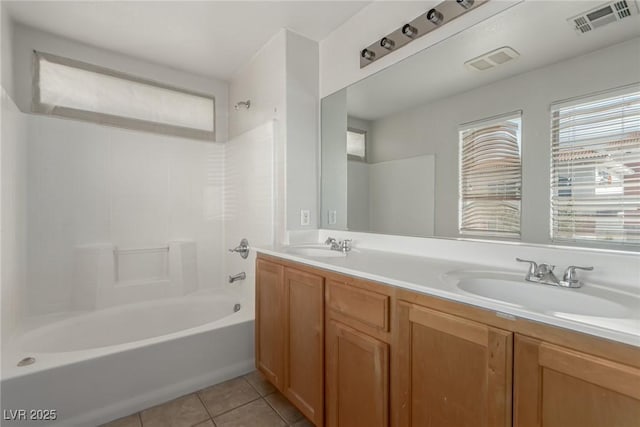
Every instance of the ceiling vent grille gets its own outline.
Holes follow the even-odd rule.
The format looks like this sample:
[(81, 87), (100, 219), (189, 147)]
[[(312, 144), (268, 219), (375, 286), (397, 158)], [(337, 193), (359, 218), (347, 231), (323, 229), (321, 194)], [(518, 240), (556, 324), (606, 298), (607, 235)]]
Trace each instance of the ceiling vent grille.
[(578, 34), (583, 34), (611, 23), (616, 22), (638, 13), (638, 7), (634, 0), (620, 0), (604, 4), (579, 15), (573, 17), (567, 20)]
[(474, 58), (465, 62), (465, 66), (476, 71), (482, 71), (493, 68), (518, 58), (520, 54), (510, 47), (505, 46)]

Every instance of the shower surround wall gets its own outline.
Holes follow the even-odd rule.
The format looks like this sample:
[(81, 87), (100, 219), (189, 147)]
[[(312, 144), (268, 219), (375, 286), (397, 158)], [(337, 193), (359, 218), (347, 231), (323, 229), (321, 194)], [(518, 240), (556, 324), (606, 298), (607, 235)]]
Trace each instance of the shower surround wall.
[[(3, 27), (3, 73), (3, 79), (20, 111), (29, 114), (32, 95), (31, 78), (32, 54), (36, 50), (74, 59), (215, 96), (216, 102), (216, 143), (212, 144), (99, 126), (93, 124), (32, 115), (22, 116), (27, 124), (28, 175), (23, 182), (28, 182), (28, 238), (27, 245), (28, 273), (26, 294), (21, 302), (28, 316), (79, 309), (97, 308), (122, 302), (163, 297), (223, 284), (225, 270), (223, 210), (224, 202), (224, 143), (227, 139), (228, 83), (213, 78), (196, 75), (64, 38), (14, 22), (10, 27)], [(170, 264), (178, 259), (182, 270), (180, 288), (166, 284)], [(148, 266), (147, 272), (116, 271), (140, 260)], [(158, 277), (153, 281), (118, 280), (119, 273), (128, 274), (130, 279), (146, 275)], [(113, 292), (97, 292), (110, 276), (114, 277)], [(181, 251), (174, 250), (163, 254), (161, 249), (171, 245)], [(153, 249), (141, 253), (129, 249)]]
[(16, 325), (23, 312), (23, 305), (26, 282), (27, 261), (26, 256), (26, 234), (27, 230), (26, 213), (26, 203), (27, 191), (26, 187), (27, 157), (26, 143), (27, 139), (27, 119), (18, 109), (2, 87), (1, 102), (1, 124), (0, 171), (1, 196), (0, 203), (1, 208), (0, 219), (0, 239), (1, 243), (0, 254), (1, 277), (0, 295), (1, 331), (2, 345)]
[[(93, 124), (40, 116), (28, 116), (28, 244), (28, 312), (32, 315), (92, 308), (89, 295), (101, 286), (98, 282), (104, 276), (105, 262), (112, 256), (118, 264), (114, 274), (128, 274), (130, 279), (144, 279), (144, 275), (159, 280), (136, 280), (111, 281), (112, 288), (127, 284), (128, 291), (119, 296), (96, 294), (114, 301), (96, 301), (97, 307), (120, 303), (172, 296), (202, 288), (221, 285), (224, 271), (224, 145), (106, 127)], [(161, 259), (163, 249), (171, 246), (170, 258), (179, 247), (188, 252), (190, 245), (177, 245), (176, 242), (193, 242), (192, 255), (183, 254), (183, 263), (197, 263), (184, 278), (184, 289), (171, 289), (158, 276), (158, 270), (173, 274), (167, 270), (170, 259)], [(126, 271), (126, 261), (138, 256), (138, 269), (148, 268), (146, 272)], [(152, 249), (141, 253), (137, 249)]]
[[(274, 218), (275, 214), (274, 195), (274, 143), (278, 130), (278, 122), (271, 120), (232, 139), (225, 144), (225, 239), (227, 248), (235, 248), (242, 238), (247, 238), (251, 247), (270, 245), (274, 243)], [(253, 303), (255, 291), (255, 264), (256, 252), (252, 248), (247, 259), (243, 259), (239, 254), (229, 254), (226, 258), (227, 275), (234, 275), (242, 272), (246, 272), (246, 279), (228, 286), (235, 292), (240, 294), (241, 300)], [(253, 312), (253, 307), (246, 308)]]

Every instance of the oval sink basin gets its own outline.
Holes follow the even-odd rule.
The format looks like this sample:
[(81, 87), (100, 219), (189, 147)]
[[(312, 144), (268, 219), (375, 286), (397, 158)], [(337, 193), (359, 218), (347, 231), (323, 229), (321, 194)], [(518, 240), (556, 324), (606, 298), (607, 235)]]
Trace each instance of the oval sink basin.
[(526, 282), (522, 279), (517, 279), (510, 274), (485, 273), (467, 274), (447, 275), (449, 280), (453, 280), (460, 291), (480, 297), (528, 309), (550, 313), (562, 313), (596, 317), (619, 318), (625, 318), (632, 317), (638, 302), (615, 292), (596, 287), (587, 286), (576, 289), (570, 289)]
[(338, 251), (332, 250), (327, 246), (293, 246), (286, 249), (287, 252), (293, 254), (310, 257), (325, 258), (335, 258), (346, 257), (345, 253)]

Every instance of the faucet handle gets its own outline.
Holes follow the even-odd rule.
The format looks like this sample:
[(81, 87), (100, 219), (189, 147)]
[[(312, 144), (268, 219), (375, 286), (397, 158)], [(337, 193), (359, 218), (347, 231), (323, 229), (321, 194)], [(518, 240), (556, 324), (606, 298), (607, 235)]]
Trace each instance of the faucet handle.
[(232, 249), (227, 250), (231, 253), (239, 253), (243, 259), (247, 258), (250, 250), (248, 240), (245, 238), (243, 238), (238, 246)]
[(572, 284), (574, 284), (578, 282), (577, 274), (576, 270), (582, 270), (591, 271), (595, 268), (591, 266), (590, 267), (574, 266), (569, 266), (565, 271), (563, 277), (563, 281)]
[(343, 252), (347, 252), (351, 250), (351, 244), (352, 240), (350, 239), (344, 239), (341, 243), (340, 245), (341, 249)]
[(538, 270), (538, 266), (536, 262), (534, 261), (522, 259), (516, 257), (516, 261), (529, 263), (529, 269), (527, 275), (528, 276), (534, 276), (537, 274)]
[(332, 244), (336, 242), (337, 240), (335, 238), (331, 237), (327, 237), (326, 241), (325, 239), (325, 244)]

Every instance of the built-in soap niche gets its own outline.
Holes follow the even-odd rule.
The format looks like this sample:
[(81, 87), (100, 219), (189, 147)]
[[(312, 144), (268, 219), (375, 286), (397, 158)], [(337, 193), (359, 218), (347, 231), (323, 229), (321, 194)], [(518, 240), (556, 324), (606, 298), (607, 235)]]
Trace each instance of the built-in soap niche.
[(195, 241), (171, 241), (165, 246), (132, 248), (124, 248), (109, 244), (84, 245), (76, 247), (74, 258), (75, 267), (72, 299), (74, 308), (78, 310), (91, 310), (155, 299), (175, 297), (195, 292), (198, 288), (197, 252)]
[(138, 284), (150, 282), (169, 281), (169, 256), (170, 248), (169, 245), (161, 247), (135, 248), (114, 248), (115, 286), (122, 286)]

